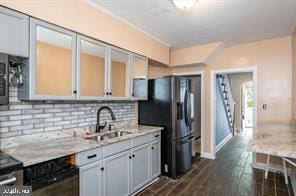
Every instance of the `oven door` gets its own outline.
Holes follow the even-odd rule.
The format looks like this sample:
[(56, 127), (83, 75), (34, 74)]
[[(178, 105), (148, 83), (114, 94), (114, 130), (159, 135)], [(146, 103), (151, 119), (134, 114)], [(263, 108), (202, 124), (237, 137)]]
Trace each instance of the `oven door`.
[(78, 174), (76, 174), (72, 176), (48, 185), (33, 191), (32, 195), (35, 196), (57, 196), (61, 195), (66, 196), (79, 196), (79, 178)]
[(4, 175), (0, 176), (0, 186), (14, 186), (23, 185), (23, 171), (21, 170), (19, 171), (11, 172), (11, 173)]

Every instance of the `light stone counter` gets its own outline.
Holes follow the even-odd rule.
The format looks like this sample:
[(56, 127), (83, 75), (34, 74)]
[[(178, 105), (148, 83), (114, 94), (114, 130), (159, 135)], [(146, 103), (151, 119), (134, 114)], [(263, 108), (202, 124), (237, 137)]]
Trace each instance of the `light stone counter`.
[(247, 149), (253, 152), (266, 154), (276, 156), (284, 157), (293, 159), (296, 158), (296, 128), (293, 126), (277, 124), (262, 124), (257, 127), (254, 131), (253, 139), (248, 143)]
[(105, 140), (99, 142), (85, 139), (80, 135), (72, 137), (59, 138), (54, 140), (49, 140), (45, 141), (26, 144), (16, 146), (2, 149), (5, 152), (19, 160), (23, 162), (24, 166), (28, 166), (53, 159), (73, 154), (90, 149), (106, 145), (120, 141), (147, 134), (159, 131), (163, 129), (162, 127), (146, 126), (136, 125), (131, 126), (127, 126), (123, 127), (117, 130), (131, 132), (131, 134)]

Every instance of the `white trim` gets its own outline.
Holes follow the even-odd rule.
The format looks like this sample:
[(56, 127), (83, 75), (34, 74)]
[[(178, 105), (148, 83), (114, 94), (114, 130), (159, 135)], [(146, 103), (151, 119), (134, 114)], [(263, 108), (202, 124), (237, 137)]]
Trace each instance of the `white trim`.
[[(257, 123), (257, 66), (249, 66), (251, 67), (246, 67), (227, 69), (223, 69), (211, 70), (211, 105), (210, 103), (211, 111), (211, 138), (211, 151), (212, 157), (215, 157), (215, 142), (216, 138), (215, 132), (216, 118), (215, 114), (216, 106), (216, 75), (222, 73), (228, 73), (226, 74), (233, 73), (242, 73), (251, 72), (253, 73), (253, 77), (254, 97), (254, 102), (253, 121), (253, 126), (256, 127)], [(256, 161), (256, 157), (253, 153), (253, 165)]]
[(220, 150), (221, 150), (222, 147), (232, 138), (232, 134), (231, 133), (223, 139), (215, 148), (215, 153), (216, 153)]
[(97, 4), (91, 0), (83, 0), (87, 3), (99, 10), (107, 14), (116, 19), (121, 20), (119, 21), (123, 22), (133, 28), (143, 33), (156, 41), (157, 41), (164, 45), (168, 47), (171, 47), (171, 45), (164, 41), (163, 41), (160, 39), (147, 32), (135, 25), (126, 20), (115, 14), (103, 7)]
[(204, 71), (201, 71), (197, 72), (184, 72), (172, 73), (172, 75), (179, 76), (183, 76), (188, 75), (186, 76), (195, 75), (200, 75), (201, 79), (201, 157), (203, 153), (204, 154), (208, 154), (204, 152), (204, 144), (205, 139), (204, 135), (205, 131), (204, 129), (205, 121), (204, 122), (205, 117), (205, 113), (204, 104), (205, 106), (204, 98), (205, 94), (204, 81)]
[(204, 152), (202, 153), (201, 153), (200, 157), (210, 159), (215, 159), (215, 156), (214, 158), (212, 153), (208, 153)]

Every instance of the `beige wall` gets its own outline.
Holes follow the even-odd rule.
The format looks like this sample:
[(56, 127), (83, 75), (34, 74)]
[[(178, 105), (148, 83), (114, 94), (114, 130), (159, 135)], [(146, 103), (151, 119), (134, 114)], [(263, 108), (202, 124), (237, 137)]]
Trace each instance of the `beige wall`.
[(171, 75), (171, 73), (172, 73), (170, 68), (168, 67), (157, 66), (149, 65), (148, 70), (148, 78), (150, 79), (166, 76)]
[(221, 42), (217, 42), (215, 43), (207, 44), (203, 45), (186, 48), (179, 49), (177, 50), (171, 51), (170, 56), (170, 66), (179, 66), (186, 65), (199, 64), (206, 63), (214, 52), (218, 49), (221, 44)]
[(35, 84), (36, 88), (36, 94), (47, 95), (57, 95), (70, 96), (72, 93), (72, 50), (70, 49), (64, 48), (57, 46), (38, 41), (36, 45), (36, 80)]
[(83, 96), (104, 96), (105, 86), (105, 63), (104, 59), (96, 56), (87, 54), (85, 53), (81, 53), (80, 60), (80, 95)]
[[(210, 126), (210, 107), (211, 85), (210, 78), (211, 70), (227, 69), (245, 67), (256, 66), (258, 70), (258, 77), (257, 82), (258, 88), (257, 101), (258, 105), (257, 110), (257, 115), (258, 123), (269, 122), (290, 123), (292, 116), (292, 72), (291, 74), (292, 66), (291, 37), (282, 37), (280, 38), (267, 40), (238, 45), (226, 48), (214, 59), (210, 65), (206, 66), (195, 66), (184, 68), (174, 68), (172, 72), (204, 71), (205, 85), (205, 152), (210, 152), (211, 143)], [(267, 104), (267, 110), (262, 109), (262, 104)]]
[(56, 1), (32, 0), (25, 0), (21, 1), (17, 0), (0, 0), (0, 4), (32, 16), (75, 31), (97, 39), (140, 54), (159, 61), (166, 64), (169, 64), (169, 47), (148, 36), (142, 32), (111, 16), (97, 9), (85, 1), (81, 0)]
[(120, 97), (124, 97), (128, 95), (127, 86), (127, 80), (126, 82), (127, 76), (127, 66), (125, 63), (114, 61), (112, 61), (112, 68), (111, 66), (112, 71), (111, 82), (111, 86), (112, 96)]

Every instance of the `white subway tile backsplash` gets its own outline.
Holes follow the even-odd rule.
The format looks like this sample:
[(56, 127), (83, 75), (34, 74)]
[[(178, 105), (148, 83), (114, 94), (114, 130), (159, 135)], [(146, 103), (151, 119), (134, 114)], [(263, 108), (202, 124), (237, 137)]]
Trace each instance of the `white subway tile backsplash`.
[(0, 127), (4, 127), (11, 126), (21, 125), (22, 120), (21, 122), (20, 120), (17, 121), (5, 121), (7, 122), (3, 121), (5, 122), (0, 122)]
[(53, 118), (45, 118), (44, 121), (47, 122), (55, 122), (63, 120), (62, 119), (62, 117), (57, 117)]
[(36, 114), (35, 113), (34, 118), (49, 118), (53, 117), (53, 114), (51, 113), (46, 113), (42, 114)]
[(33, 125), (21, 125), (19, 126), (12, 126), (10, 127), (10, 131), (17, 131), (21, 130), (32, 129), (33, 127)]
[(34, 117), (31, 115), (17, 115), (13, 116), (9, 116), (9, 120), (17, 120), (30, 119)]
[(43, 128), (39, 128), (37, 129), (33, 129), (23, 130), (23, 134), (27, 135), (30, 134), (40, 133), (44, 131), (44, 129)]
[[(0, 106), (0, 138), (13, 137), (22, 135), (39, 134), (45, 132), (52, 133), (52, 132), (64, 129), (69, 129), (81, 127), (85, 127), (96, 124), (96, 114), (98, 109), (103, 106), (109, 106), (113, 111), (118, 122), (123, 121), (130, 121), (135, 120), (135, 103), (130, 101), (102, 102), (70, 102), (72, 103), (62, 102), (47, 103), (39, 102), (24, 102), (17, 99), (17, 88), (10, 88), (10, 101), (9, 105), (4, 105)], [(100, 120), (102, 124), (106, 121), (111, 122), (110, 114), (105, 110), (101, 112)]]
[(46, 126), (45, 131), (49, 131), (60, 130), (62, 129), (62, 126), (55, 126), (51, 127), (47, 127)]
[(37, 123), (39, 124), (34, 124), (34, 128), (42, 128), (49, 127), (53, 126), (53, 123)]

